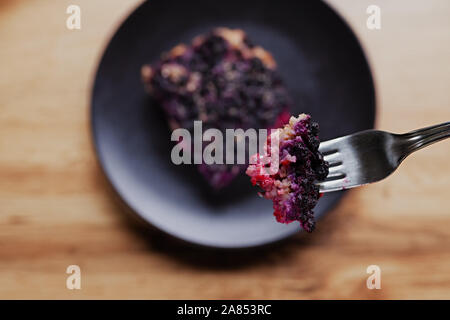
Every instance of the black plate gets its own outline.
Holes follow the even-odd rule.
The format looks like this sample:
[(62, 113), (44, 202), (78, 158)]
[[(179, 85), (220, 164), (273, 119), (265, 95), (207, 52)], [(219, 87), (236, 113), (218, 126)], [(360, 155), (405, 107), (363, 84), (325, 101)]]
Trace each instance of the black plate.
[[(169, 130), (159, 108), (150, 104), (140, 80), (140, 69), (143, 64), (156, 61), (162, 52), (181, 42), (188, 42), (195, 36), (218, 26), (241, 28), (247, 32), (253, 41), (272, 52), (295, 103), (294, 113), (309, 113), (320, 124), (322, 141), (328, 139), (373, 127), (375, 114), (374, 88), (369, 67), (357, 39), (343, 20), (325, 4), (319, 1), (185, 1), (157, 0), (144, 3), (132, 13), (115, 34), (104, 54), (97, 72), (92, 99), (92, 124), (96, 150), (105, 174), (122, 199), (143, 219), (167, 233), (186, 241), (210, 247), (239, 248), (263, 245), (285, 238), (299, 230), (298, 223), (283, 225), (275, 222), (270, 201), (258, 198), (256, 188), (251, 186), (247, 177), (242, 175), (220, 194), (211, 192), (193, 166), (173, 166), (170, 157), (171, 144)], [(343, 193), (330, 193), (321, 198), (315, 211), (317, 217), (324, 215), (341, 197)]]

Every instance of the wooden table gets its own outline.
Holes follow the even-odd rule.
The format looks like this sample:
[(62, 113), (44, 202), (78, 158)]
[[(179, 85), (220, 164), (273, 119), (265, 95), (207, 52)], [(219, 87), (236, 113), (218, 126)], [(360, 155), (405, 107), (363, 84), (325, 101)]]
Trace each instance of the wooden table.
[[(135, 0), (60, 1), (2, 0), (0, 6), (0, 298), (229, 298), (363, 298), (450, 298), (450, 140), (435, 145), (408, 158), (396, 174), (383, 182), (350, 192), (336, 209), (320, 222), (315, 234), (298, 236), (279, 248), (245, 255), (208, 253), (163, 242), (158, 233), (150, 233), (129, 220), (114, 197), (97, 164), (91, 143), (89, 128), (89, 103), (92, 81), (101, 53), (117, 26), (139, 2)], [(450, 120), (450, 6), (448, 1), (333, 0), (329, 2), (349, 21), (364, 45), (374, 72), (378, 103), (377, 128), (399, 132)], [(82, 30), (66, 29), (66, 8), (71, 3), (80, 5), (82, 12)], [(66, 289), (66, 267), (73, 264), (81, 266), (82, 290)], [(381, 6), (382, 30), (368, 30), (366, 9), (371, 3)], [(382, 274), (381, 290), (368, 290), (366, 267), (372, 264), (380, 266)]]

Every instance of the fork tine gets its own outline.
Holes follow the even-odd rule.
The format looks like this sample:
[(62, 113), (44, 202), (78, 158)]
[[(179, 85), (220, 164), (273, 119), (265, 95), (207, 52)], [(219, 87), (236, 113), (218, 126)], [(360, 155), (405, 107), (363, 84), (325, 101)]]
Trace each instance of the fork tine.
[(334, 152), (337, 151), (337, 150), (334, 145), (334, 141), (332, 140), (335, 140), (336, 139), (330, 140), (323, 142), (321, 142), (319, 146), (319, 151), (323, 154), (329, 154)]
[(339, 161), (341, 154), (337, 151), (334, 152), (329, 154), (325, 154), (324, 156), (324, 160), (330, 163), (335, 163)]
[(346, 176), (346, 174), (340, 171), (336, 171), (338, 172), (333, 172), (329, 173), (324, 181), (324, 182), (329, 181), (331, 181), (345, 178)]
[(339, 172), (343, 172), (344, 166), (343, 167), (342, 162), (336, 162), (334, 163), (332, 164), (334, 165), (329, 165), (329, 175), (333, 173)]
[(341, 190), (345, 189), (343, 181), (344, 183), (345, 179), (345, 175), (344, 177), (339, 179), (333, 180), (329, 180), (317, 183), (316, 185), (320, 186), (319, 187), (319, 192), (327, 192)]

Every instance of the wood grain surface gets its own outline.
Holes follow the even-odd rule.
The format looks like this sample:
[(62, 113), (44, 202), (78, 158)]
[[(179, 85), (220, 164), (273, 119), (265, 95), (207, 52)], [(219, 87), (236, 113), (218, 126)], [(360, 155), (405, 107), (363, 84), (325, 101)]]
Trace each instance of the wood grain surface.
[[(222, 254), (183, 247), (141, 227), (130, 219), (109, 188), (96, 161), (90, 138), (89, 123), (90, 92), (94, 74), (103, 49), (119, 24), (139, 2), (135, 0), (75, 0), (71, 1), (33, 0), (1, 0), (0, 8), (0, 298), (61, 298), (65, 299), (98, 298), (142, 299), (147, 298), (225, 298), (230, 299), (253, 298), (263, 299), (346, 298), (376, 299), (387, 298), (450, 298), (450, 141), (441, 142), (411, 156), (392, 177), (382, 182), (349, 192), (339, 206), (318, 224), (318, 230), (310, 235), (302, 234), (279, 246), (251, 252)], [(377, 128), (400, 132), (450, 120), (450, 4), (448, 0), (420, 1), (334, 0), (330, 2), (349, 22), (359, 37), (366, 51), (374, 73), (378, 103)], [(66, 29), (66, 9), (69, 4), (79, 4), (82, 11), (82, 30)], [(82, 273), (82, 290), (66, 289), (66, 267), (73, 264), (80, 265)], [(372, 264), (380, 266), (382, 274), (381, 290), (368, 290), (366, 267)], [(371, 3), (381, 7), (381, 30), (368, 30), (366, 9)]]

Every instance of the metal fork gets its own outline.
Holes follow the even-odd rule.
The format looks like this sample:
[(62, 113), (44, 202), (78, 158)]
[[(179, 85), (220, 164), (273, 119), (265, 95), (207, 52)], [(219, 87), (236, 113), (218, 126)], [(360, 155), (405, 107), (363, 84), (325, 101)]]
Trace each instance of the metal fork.
[(397, 134), (376, 130), (368, 130), (326, 141), (320, 144), (319, 150), (324, 155), (324, 159), (329, 162), (329, 173), (327, 177), (324, 181), (317, 182), (320, 188), (320, 192), (329, 192), (356, 187), (384, 179), (397, 169), (401, 162), (409, 155), (413, 152), (439, 141), (450, 137), (450, 121), (440, 124), (417, 130), (404, 134)]

